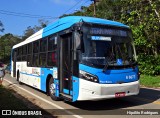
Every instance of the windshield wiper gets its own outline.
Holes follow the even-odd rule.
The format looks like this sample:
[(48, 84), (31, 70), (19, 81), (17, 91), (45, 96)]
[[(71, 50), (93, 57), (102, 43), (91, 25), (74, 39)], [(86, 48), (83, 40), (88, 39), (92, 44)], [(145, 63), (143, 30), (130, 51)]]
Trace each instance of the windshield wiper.
[(133, 64), (133, 60), (129, 57), (128, 56), (129, 62), (129, 64), (132, 68), (133, 70), (135, 68)]
[[(103, 71), (104, 73), (107, 69), (109, 65), (109, 63), (107, 62), (109, 62), (107, 58), (107, 56), (105, 59), (106, 63), (103, 69)], [(111, 62), (114, 58), (114, 53), (112, 52), (109, 58), (109, 59)]]
[(106, 63), (102, 71), (105, 72), (107, 69), (109, 65), (108, 62), (107, 58), (105, 58)]

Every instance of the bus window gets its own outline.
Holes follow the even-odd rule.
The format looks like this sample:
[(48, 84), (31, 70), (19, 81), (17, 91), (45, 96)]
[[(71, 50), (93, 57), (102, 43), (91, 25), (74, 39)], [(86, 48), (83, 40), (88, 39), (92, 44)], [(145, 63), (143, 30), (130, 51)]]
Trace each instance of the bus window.
[(33, 60), (32, 65), (34, 66), (38, 66), (39, 64), (38, 58), (38, 54), (34, 54), (33, 56)]
[(26, 58), (27, 54), (26, 56), (27, 52), (27, 45), (23, 45), (25, 46), (22, 46), (22, 61), (26, 61)]
[(21, 61), (22, 49), (20, 46), (18, 49), (17, 57), (17, 61)]
[(39, 64), (41, 67), (45, 67), (46, 65), (46, 53), (40, 53), (39, 58)]
[(29, 43), (28, 46), (28, 54), (31, 54), (32, 52), (32, 43)]
[(39, 41), (35, 41), (33, 44), (33, 53), (38, 53), (39, 49)]
[(14, 56), (15, 50), (14, 48), (12, 51), (12, 62), (14, 60)]
[(34, 42), (33, 43), (33, 54), (32, 65), (35, 66), (39, 66), (39, 57), (38, 59), (39, 54), (38, 56), (39, 50), (39, 40)]
[(27, 66), (31, 66), (32, 64), (32, 59), (31, 55), (28, 55), (27, 58)]
[(47, 38), (43, 38), (45, 39), (41, 39), (40, 42), (40, 52), (45, 52), (46, 51), (47, 43)]
[(32, 66), (32, 43), (29, 43), (28, 45), (28, 49), (27, 54), (28, 52), (27, 59), (27, 66)]
[(48, 43), (48, 51), (52, 51), (56, 49), (57, 45), (57, 37), (53, 36), (51, 36), (50, 38), (49, 36)]
[(56, 53), (54, 52), (52, 52), (52, 62), (56, 63)]
[(49, 52), (48, 54), (47, 65), (50, 66), (56, 66), (56, 61), (57, 63), (56, 59), (57, 61), (57, 56), (56, 51), (52, 52)]
[(27, 45), (23, 45), (25, 46), (22, 46), (22, 55), (26, 55), (27, 53)]

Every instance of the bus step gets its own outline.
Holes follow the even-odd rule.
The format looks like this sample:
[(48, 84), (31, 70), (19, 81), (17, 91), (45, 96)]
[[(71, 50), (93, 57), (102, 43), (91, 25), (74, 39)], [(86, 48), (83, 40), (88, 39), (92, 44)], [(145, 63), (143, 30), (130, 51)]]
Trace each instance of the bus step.
[(72, 101), (72, 96), (62, 93), (59, 94), (63, 97), (61, 98), (63, 98), (67, 101)]

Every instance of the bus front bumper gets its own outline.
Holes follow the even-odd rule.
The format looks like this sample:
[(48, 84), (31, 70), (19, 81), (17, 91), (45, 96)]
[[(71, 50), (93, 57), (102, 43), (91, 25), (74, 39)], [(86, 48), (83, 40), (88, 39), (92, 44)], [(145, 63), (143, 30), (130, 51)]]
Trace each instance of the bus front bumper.
[(140, 87), (139, 80), (137, 81), (132, 82), (128, 83), (118, 84), (101, 84), (88, 81), (84, 80), (85, 79), (80, 79), (79, 82), (79, 93), (78, 100), (95, 100), (106, 99), (119, 97), (123, 97), (127, 96), (136, 95), (139, 93)]

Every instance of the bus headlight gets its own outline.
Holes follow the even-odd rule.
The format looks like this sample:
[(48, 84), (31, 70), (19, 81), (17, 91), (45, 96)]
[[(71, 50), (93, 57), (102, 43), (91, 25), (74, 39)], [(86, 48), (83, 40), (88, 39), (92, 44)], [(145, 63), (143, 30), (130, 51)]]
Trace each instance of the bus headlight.
[(91, 74), (84, 71), (80, 70), (80, 77), (83, 79), (94, 82), (98, 83), (98, 78), (95, 76)]

